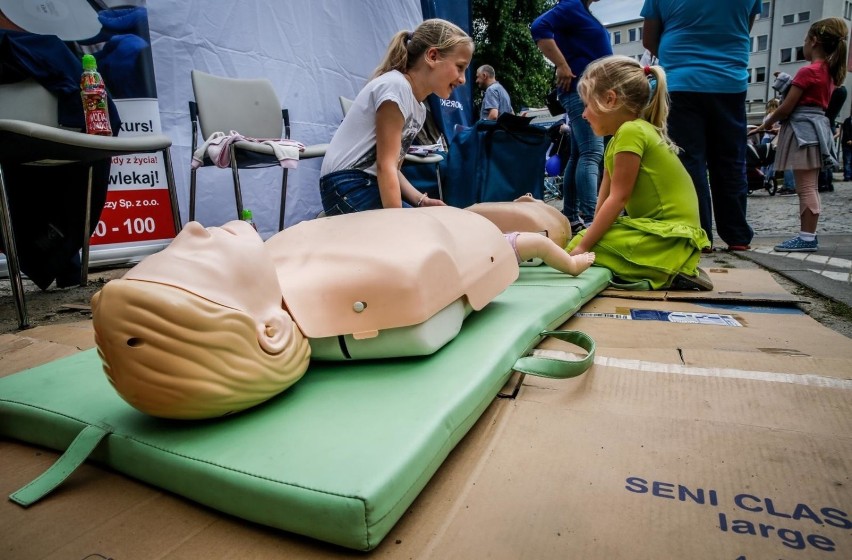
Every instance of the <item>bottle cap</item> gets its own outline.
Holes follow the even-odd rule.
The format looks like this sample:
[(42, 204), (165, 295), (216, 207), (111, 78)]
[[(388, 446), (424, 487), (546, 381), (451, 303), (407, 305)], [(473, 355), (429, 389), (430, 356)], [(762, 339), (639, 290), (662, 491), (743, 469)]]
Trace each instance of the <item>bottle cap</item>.
[(247, 221), (252, 221), (253, 218), (252, 211), (248, 209), (243, 209), (241, 214), (242, 220)]
[(93, 71), (97, 69), (97, 64), (96, 60), (94, 56), (90, 54), (85, 54), (82, 58), (82, 65), (84, 70), (89, 71)]

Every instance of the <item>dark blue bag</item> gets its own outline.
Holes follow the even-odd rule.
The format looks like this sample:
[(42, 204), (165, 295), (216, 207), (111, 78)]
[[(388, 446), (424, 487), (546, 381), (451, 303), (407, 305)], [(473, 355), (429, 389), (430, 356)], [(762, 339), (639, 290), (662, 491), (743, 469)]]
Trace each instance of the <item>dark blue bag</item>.
[(529, 124), (531, 118), (503, 114), (495, 121), (480, 120), (471, 127), (457, 133), (450, 144), (444, 189), (444, 199), (447, 204), (458, 207), (465, 207), (481, 202), (510, 201), (529, 192), (536, 198), (542, 199), (546, 156), (551, 141), (545, 128)]

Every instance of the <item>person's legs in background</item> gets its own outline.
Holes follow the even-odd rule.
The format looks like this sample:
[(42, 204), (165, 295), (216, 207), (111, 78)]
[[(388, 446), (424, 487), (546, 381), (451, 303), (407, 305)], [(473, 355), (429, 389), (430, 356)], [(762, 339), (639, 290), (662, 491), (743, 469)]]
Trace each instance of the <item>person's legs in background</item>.
[(833, 179), (833, 170), (825, 169), (821, 169), (818, 174), (818, 192), (834, 192)]
[(566, 109), (570, 121), (572, 150), (563, 181), (564, 194), (563, 201), (563, 212), (571, 223), (573, 231), (580, 222), (587, 226), (592, 222), (596, 205), (601, 163), (603, 155), (603, 141), (601, 137), (595, 136), (589, 124), (582, 116), (584, 106), (578, 94), (574, 92), (560, 97), (560, 101)]
[(852, 180), (852, 146), (845, 145), (842, 147), (843, 155), (843, 180), (848, 181)]
[(800, 229), (798, 235), (774, 247), (774, 251), (785, 252), (813, 252), (818, 250), (818, 240), (816, 233), (819, 218), (821, 211), (821, 204), (818, 189), (818, 183), (819, 169), (796, 169), (794, 172), (799, 205)]
[[(577, 164), (579, 157), (579, 150), (573, 130), (574, 122), (570, 120), (569, 115), (569, 122), (573, 131), (569, 136), (569, 149), (567, 162), (565, 166), (562, 183), (563, 205), (562, 212), (569, 221), (573, 232), (579, 231), (583, 226), (578, 214), (577, 197), (575, 182), (575, 177)], [(568, 95), (563, 95), (558, 98), (563, 105), (568, 111)]]
[(783, 181), (783, 186), (779, 189), (778, 194), (783, 196), (784, 195), (794, 195), (796, 192), (794, 175), (792, 170), (788, 169), (784, 170)]
[(691, 92), (671, 92), (671, 105), (668, 120), (668, 129), (669, 135), (674, 142), (681, 150), (679, 156), (681, 161), (692, 179), (698, 198), (701, 225), (712, 245), (713, 239), (712, 214), (712, 204), (707, 176), (706, 145), (705, 130), (706, 124), (704, 119), (705, 107), (700, 94)]
[(742, 249), (748, 247), (753, 237), (753, 231), (747, 221), (747, 210), (748, 188), (745, 165), (746, 133), (745, 92), (735, 94), (706, 94), (705, 106), (708, 116), (707, 125), (707, 160), (713, 209), (717, 232), (730, 249)]

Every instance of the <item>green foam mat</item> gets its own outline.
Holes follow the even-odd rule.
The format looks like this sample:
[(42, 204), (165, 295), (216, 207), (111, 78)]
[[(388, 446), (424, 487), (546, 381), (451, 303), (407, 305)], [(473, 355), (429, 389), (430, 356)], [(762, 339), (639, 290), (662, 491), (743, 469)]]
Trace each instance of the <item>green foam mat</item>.
[(0, 434), (57, 450), (67, 450), (78, 435), (87, 440), (86, 457), (125, 474), (227, 513), (255, 522), (360, 550), (370, 550), (378, 545), (506, 382), (517, 359), (539, 344), (544, 330), (558, 326), (607, 286), (611, 276), (605, 269), (593, 267), (576, 279), (545, 267), (523, 268), (519, 279), (482, 310), (469, 316), (457, 338), (429, 357), (342, 363), (312, 363), (306, 375), (289, 390), (257, 407), (231, 417), (206, 421), (170, 421), (150, 417), (130, 407), (116, 394), (105, 377), (95, 349), (0, 379)]

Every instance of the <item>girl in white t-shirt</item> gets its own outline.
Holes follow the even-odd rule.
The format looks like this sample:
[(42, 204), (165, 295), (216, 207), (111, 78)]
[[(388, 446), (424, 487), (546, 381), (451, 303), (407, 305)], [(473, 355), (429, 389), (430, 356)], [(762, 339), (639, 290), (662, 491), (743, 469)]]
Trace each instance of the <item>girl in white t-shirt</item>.
[(465, 72), (471, 60), (474, 47), (472, 39), (458, 26), (442, 19), (430, 19), (421, 23), (413, 32), (400, 31), (392, 39), (385, 56), (370, 82), (359, 93), (331, 141), (323, 161), (320, 183), (322, 202), (326, 216), (380, 208), (434, 206), (443, 205), (442, 201), (433, 199), (415, 189), (400, 171), (400, 166), (407, 151), (426, 119), (426, 111), (423, 101), (432, 93), (447, 99), (455, 87), (465, 84)]

